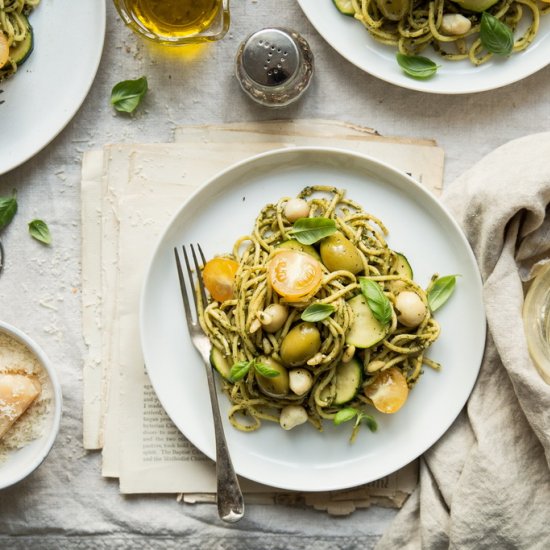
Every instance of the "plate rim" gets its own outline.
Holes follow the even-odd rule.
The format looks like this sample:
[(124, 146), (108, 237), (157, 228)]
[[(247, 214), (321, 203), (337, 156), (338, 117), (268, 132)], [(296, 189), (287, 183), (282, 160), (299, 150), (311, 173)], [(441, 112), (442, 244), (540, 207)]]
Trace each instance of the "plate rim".
[[(12, 161), (3, 166), (0, 165), (0, 176), (9, 172), (22, 165), (32, 158), (45, 148), (61, 133), (75, 116), (87, 97), (94, 82), (98, 71), (102, 56), (105, 42), (106, 33), (107, 7), (106, 0), (94, 0), (90, 5), (96, 5), (100, 16), (100, 25), (98, 35), (100, 45), (96, 51), (96, 57), (93, 64), (88, 78), (83, 87), (81, 96), (74, 103), (71, 108), (67, 110), (64, 116), (60, 116), (58, 122), (52, 126), (57, 127), (53, 133), (43, 140), (41, 140), (40, 145), (32, 148), (25, 154), (19, 157), (15, 156)], [(37, 8), (39, 10), (40, 4)]]
[[(172, 227), (179, 219), (189, 204), (200, 194), (233, 171), (278, 155), (292, 155), (329, 153), (340, 156), (354, 157), (388, 171), (394, 175), (405, 180), (440, 210), (455, 230), (465, 248), (475, 276), (475, 287), (481, 297), (483, 283), (478, 264), (472, 249), (462, 229), (443, 203), (429, 190), (406, 173), (387, 163), (365, 154), (341, 148), (317, 146), (300, 146), (280, 148), (257, 154), (235, 163), (207, 179), (192, 193), (185, 199), (175, 213), (168, 221), (157, 239), (153, 250), (149, 257), (146, 271), (142, 283), (139, 301), (139, 338), (145, 365), (148, 365), (145, 333), (146, 331), (145, 308), (148, 286), (154, 270), (154, 261)], [(460, 407), (454, 416), (448, 418), (443, 429), (428, 438), (429, 442), (420, 453), (413, 452), (413, 456), (407, 456), (398, 461), (399, 465), (382, 475), (371, 479), (362, 479), (358, 481), (329, 483), (325, 479), (323, 487), (313, 487), (307, 484), (299, 485), (292, 483), (271, 482), (254, 473), (239, 471), (239, 464), (234, 462), (238, 475), (253, 481), (276, 488), (295, 491), (316, 492), (347, 489), (361, 485), (391, 474), (402, 468), (423, 454), (443, 436), (457, 419), (467, 402), (479, 375), (485, 350), (486, 336), (486, 316), (483, 301), (480, 305), (480, 333), (483, 344), (477, 354), (475, 373), (465, 391), (465, 399), (460, 401)], [(147, 367), (148, 375), (156, 395), (165, 412), (184, 437), (209, 458), (215, 462), (215, 445), (213, 440), (209, 449), (199, 447), (184, 431), (179, 429), (178, 423), (174, 420), (157, 389), (154, 378)], [(218, 385), (218, 396), (223, 395)]]
[[(550, 64), (550, 55), (545, 63), (541, 64), (537, 64), (530, 69), (519, 73), (518, 76), (506, 79), (501, 79), (495, 84), (490, 84), (474, 86), (464, 90), (442, 89), (436, 89), (430, 88), (430, 79), (422, 80), (402, 76), (402, 78), (392, 77), (390, 73), (386, 74), (376, 70), (373, 71), (349, 56), (344, 49), (337, 45), (333, 39), (322, 32), (316, 19), (310, 18), (310, 11), (307, 5), (310, 0), (296, 0), (306, 18), (316, 31), (331, 48), (350, 63), (364, 72), (383, 81), (405, 89), (409, 89), (415, 91), (439, 95), (448, 95), (452, 96), (479, 93), (498, 89), (513, 84), (531, 76), (537, 72), (543, 69)], [(526, 50), (522, 52), (518, 52), (518, 55), (524, 54)], [(365, 35), (369, 38), (368, 33), (365, 29)], [(335, 15), (337, 15), (337, 11), (334, 7)]]

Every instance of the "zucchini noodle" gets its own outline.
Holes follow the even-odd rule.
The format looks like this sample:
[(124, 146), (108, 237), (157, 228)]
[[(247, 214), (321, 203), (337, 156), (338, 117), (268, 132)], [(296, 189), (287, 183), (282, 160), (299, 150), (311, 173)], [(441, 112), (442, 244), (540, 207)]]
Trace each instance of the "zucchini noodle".
[(10, 50), (10, 54), (6, 63), (0, 69), (0, 81), (12, 76), (17, 70), (18, 64), (12, 55), (15, 50), (28, 39), (32, 37), (32, 30), (28, 22), (27, 17), (40, 2), (40, 0), (0, 0), (0, 32), (7, 43)]
[[(367, 411), (373, 403), (364, 391), (383, 371), (399, 371), (408, 389), (413, 387), (421, 375), (423, 364), (438, 370), (439, 364), (425, 356), (429, 347), (438, 337), (440, 330), (428, 307), (427, 292), (396, 266), (403, 256), (390, 248), (386, 241), (387, 230), (382, 221), (362, 209), (360, 205), (346, 197), (344, 190), (323, 186), (305, 187), (298, 196), (309, 204), (309, 217), (334, 219), (338, 232), (351, 242), (362, 262), (357, 274), (341, 269), (330, 272), (319, 260), (322, 271), (320, 286), (312, 294), (295, 301), (287, 301), (272, 288), (269, 277), (269, 261), (290, 247), (280, 247), (292, 239), (293, 224), (285, 217), (285, 206), (291, 198), (283, 197), (275, 204), (267, 204), (258, 215), (251, 233), (238, 239), (231, 253), (224, 256), (239, 263), (233, 286), (233, 297), (222, 302), (211, 300), (201, 312), (200, 323), (218, 354), (226, 361), (228, 368), (240, 362), (249, 362), (267, 357), (281, 364), (285, 364), (281, 352), (285, 338), (301, 321), (301, 314), (310, 304), (329, 304), (335, 308), (329, 316), (313, 323), (320, 335), (320, 347), (313, 357), (298, 367), (311, 373), (312, 385), (302, 396), (288, 390), (282, 398), (266, 395), (258, 383), (257, 373), (251, 368), (243, 378), (235, 382), (223, 378), (223, 387), (232, 405), (228, 414), (231, 424), (239, 430), (252, 431), (261, 427), (263, 421), (280, 422), (281, 410), (290, 405), (299, 405), (307, 412), (307, 420), (316, 428), (322, 431), (323, 419), (332, 419), (345, 406)], [(350, 299), (362, 294), (359, 275), (376, 282), (392, 306), (392, 314), (382, 339), (367, 349), (357, 349), (345, 341), (356, 318)], [(415, 328), (408, 328), (400, 323), (395, 305), (398, 293), (406, 290), (416, 293), (424, 306), (423, 316)], [(360, 366), (361, 374), (356, 390), (345, 404), (335, 405), (339, 368), (353, 359)], [(262, 313), (270, 304), (284, 304), (288, 309), (288, 316), (279, 329), (271, 333), (258, 327)]]
[[(466, 10), (457, 3), (451, 0), (352, 0), (355, 18), (362, 23), (372, 37), (378, 42), (396, 47), (400, 53), (407, 55), (418, 55), (430, 45), (442, 57), (449, 60), (460, 60), (467, 59), (476, 66), (488, 61), (493, 54), (484, 50), (479, 37), (481, 17), (482, 13)], [(500, 0), (486, 11), (509, 26), (514, 31), (522, 32), (520, 36), (515, 37), (513, 52), (518, 52), (527, 48), (533, 41), (539, 29), (540, 17), (550, 11), (550, 4), (532, 0)], [(471, 23), (463, 22), (471, 28), (459, 34), (453, 34), (443, 26), (443, 15), (460, 14)], [(396, 14), (396, 18), (403, 14), (398, 20), (390, 19), (381, 12), (388, 9)], [(401, 11), (395, 12), (395, 5), (399, 6)]]

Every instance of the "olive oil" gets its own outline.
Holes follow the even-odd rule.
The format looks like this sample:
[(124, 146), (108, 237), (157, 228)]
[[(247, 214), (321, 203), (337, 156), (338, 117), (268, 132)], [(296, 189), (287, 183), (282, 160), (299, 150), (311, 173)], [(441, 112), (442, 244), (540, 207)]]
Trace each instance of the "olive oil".
[(126, 9), (137, 24), (143, 27), (153, 35), (165, 37), (167, 39), (174, 39), (183, 38), (200, 34), (211, 26), (217, 18), (221, 9), (221, 0), (126, 0)]

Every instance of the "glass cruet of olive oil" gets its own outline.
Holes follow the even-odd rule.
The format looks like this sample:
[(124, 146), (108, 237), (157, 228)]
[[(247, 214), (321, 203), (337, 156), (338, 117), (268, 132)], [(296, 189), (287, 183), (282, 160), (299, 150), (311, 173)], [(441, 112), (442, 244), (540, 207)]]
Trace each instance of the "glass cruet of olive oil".
[(115, 5), (123, 21), (136, 33), (154, 42), (167, 45), (181, 45), (215, 41), (221, 39), (228, 31), (230, 19), (229, 0), (114, 0)]
[(523, 318), (527, 342), (531, 357), (541, 376), (550, 385), (550, 263), (547, 263), (537, 275), (530, 286), (525, 298), (523, 310)]

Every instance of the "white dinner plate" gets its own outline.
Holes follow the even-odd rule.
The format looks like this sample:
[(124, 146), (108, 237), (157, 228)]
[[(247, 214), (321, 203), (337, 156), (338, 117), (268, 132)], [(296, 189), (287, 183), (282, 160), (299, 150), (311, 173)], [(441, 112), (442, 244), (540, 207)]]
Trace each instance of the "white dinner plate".
[(265, 422), (259, 431), (243, 434), (227, 422), (228, 399), (222, 394), (220, 399), (226, 434), (237, 474), (265, 484), (290, 490), (323, 491), (356, 486), (382, 477), (407, 464), (426, 450), (447, 430), (466, 402), (477, 376), (485, 343), (485, 321), (480, 277), (474, 256), (460, 229), (436, 199), (412, 179), (397, 170), (362, 155), (330, 148), (297, 148), (263, 154), (236, 165), (206, 183), (182, 207), (169, 224), (157, 245), (148, 270), (141, 298), (140, 318), (142, 347), (148, 372), (159, 399), (174, 423), (193, 444), (211, 458), (215, 456), (213, 427), (205, 372), (199, 356), (192, 346), (186, 326), (174, 258), (173, 248), (182, 244), (200, 242), (208, 258), (231, 250), (234, 240), (249, 232), (261, 207), (284, 196), (295, 195), (305, 186), (318, 184), (336, 186), (347, 190), (347, 195), (383, 221), (389, 229), (389, 245), (407, 255), (415, 272), (415, 279), (425, 287), (433, 273), (461, 275), (454, 295), (436, 315), (442, 327), (442, 335), (430, 350), (429, 356), (443, 365), (441, 372), (426, 370), (404, 406), (396, 415), (375, 414), (380, 428), (375, 434), (363, 429), (354, 444), (349, 444), (351, 425), (334, 426), (326, 422), (324, 432), (318, 432), (309, 423), (286, 432), (273, 423)]
[(498, 88), (520, 80), (545, 67), (550, 61), (550, 14), (541, 18), (539, 32), (533, 43), (524, 51), (506, 58), (495, 56), (485, 64), (475, 67), (468, 61), (445, 61), (431, 50), (427, 50), (422, 54), (434, 60), (440, 67), (434, 77), (426, 80), (417, 80), (405, 75), (395, 59), (396, 47), (379, 44), (370, 36), (361, 23), (353, 18), (339, 13), (331, 0), (297, 0), (308, 19), (325, 40), (346, 59), (361, 69), (383, 80), (402, 87), (427, 92), (445, 94), (459, 94), (479, 92)]
[(28, 17), (34, 32), (34, 51), (14, 76), (0, 83), (0, 129), (0, 175), (20, 165), (45, 147), (66, 125), (73, 117), (84, 100), (94, 79), (100, 60), (104, 42), (106, 11), (105, 0), (43, 0)]

